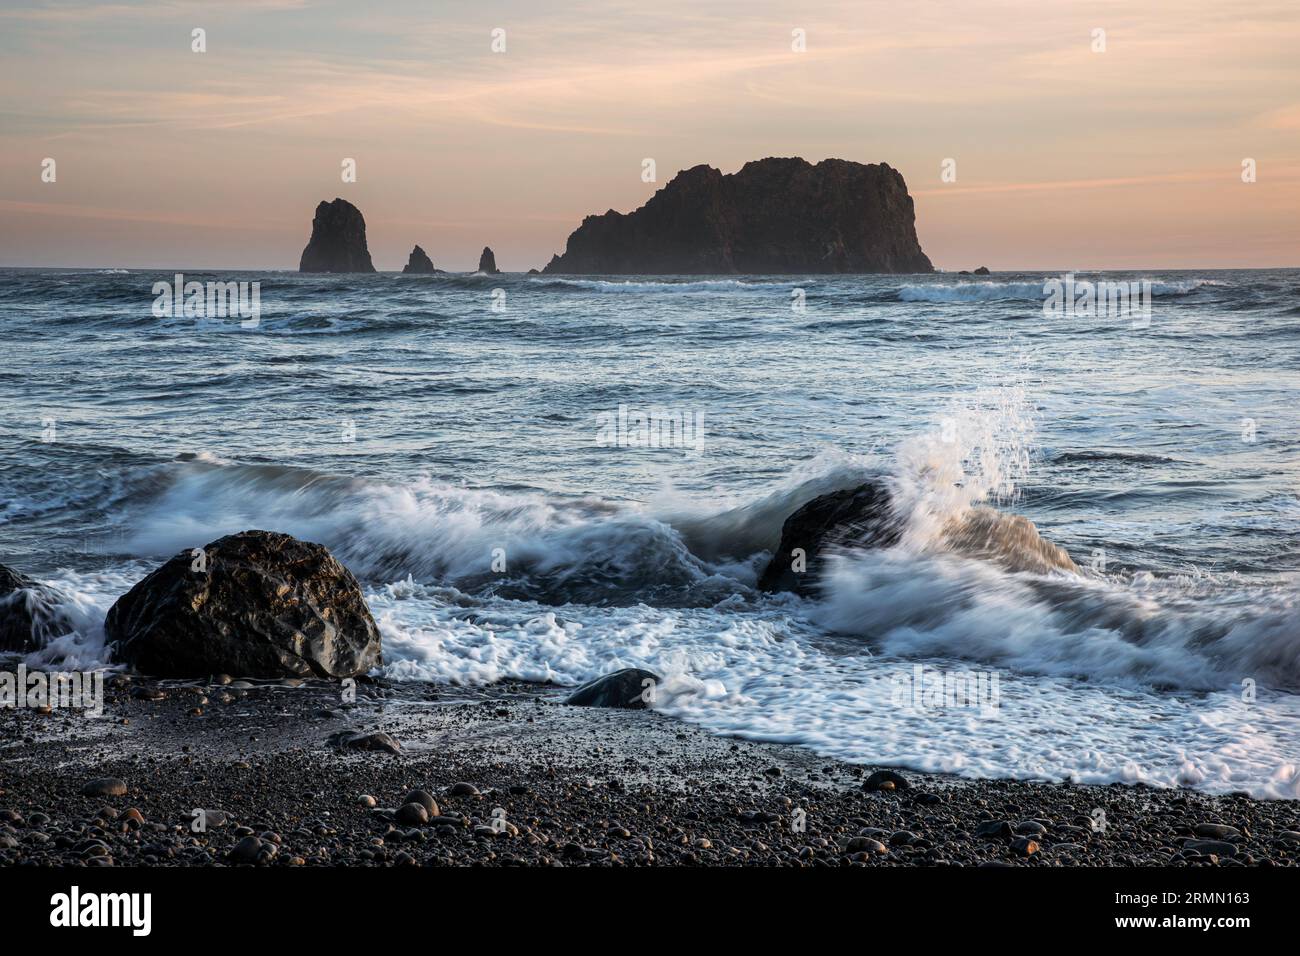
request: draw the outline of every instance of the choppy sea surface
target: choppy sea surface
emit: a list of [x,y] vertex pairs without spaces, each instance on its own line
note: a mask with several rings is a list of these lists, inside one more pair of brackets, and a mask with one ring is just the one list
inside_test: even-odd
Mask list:
[[[1044,275],[568,279],[532,276],[305,276],[289,273],[186,274],[186,280],[260,281],[260,320],[155,316],[153,285],[170,271],[0,271],[0,560],[72,594],[80,627],[27,658],[29,666],[87,667],[113,663],[101,626],[110,604],[164,558],[248,527],[283,531],[328,545],[362,581],[383,634],[388,678],[478,684],[509,677],[574,684],[627,665],[663,674],[654,707],[722,734],[793,743],[832,757],[967,775],[1149,784],[1300,798],[1300,271],[1109,273],[1104,279],[1151,281],[1152,316],[1044,316]],[[908,524],[896,547],[837,555],[817,597],[760,594],[754,587],[788,514],[811,497],[876,475],[888,482]],[[1015,573],[948,551],[936,529],[976,504],[1025,515],[1080,564],[1080,575]],[[623,405],[625,421],[679,415],[699,428],[679,447],[641,447],[609,432]],[[982,680],[984,706],[926,690],[968,675]]]

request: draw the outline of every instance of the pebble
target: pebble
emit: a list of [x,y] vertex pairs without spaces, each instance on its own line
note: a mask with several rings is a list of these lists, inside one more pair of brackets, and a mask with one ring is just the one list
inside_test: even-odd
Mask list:
[[364,794],[358,797],[358,803],[365,808],[375,808],[377,805],[377,801],[375,797],[367,794]]
[[973,834],[976,838],[1008,840],[1014,836],[1010,823],[1005,820],[994,820],[978,824]]
[[466,782],[457,782],[451,786],[448,793],[452,796],[476,796],[480,794],[478,788],[471,784]]
[[1013,841],[1012,848],[1015,853],[1021,856],[1028,857],[1038,852],[1039,848],[1039,844],[1034,840],[1027,837],[1019,837]]
[[1199,823],[1194,828],[1195,834],[1199,837],[1217,840],[1229,840],[1241,837],[1241,831],[1234,827],[1226,825],[1213,823]]
[[405,805],[413,803],[421,805],[425,810],[428,817],[434,817],[439,816],[440,811],[438,806],[432,795],[427,791],[420,789],[416,789],[407,794],[404,800]]
[[1202,854],[1221,856],[1236,857],[1237,849],[1235,845],[1226,841],[1212,840],[1189,839],[1184,841],[1183,846],[1184,851],[1190,851]]
[[82,787],[81,792],[82,796],[97,797],[124,796],[127,792],[127,784],[120,779],[112,777],[91,779]]
[[416,802],[409,802],[398,808],[394,815],[395,821],[406,826],[422,826],[427,824],[429,820],[429,815],[424,805]]

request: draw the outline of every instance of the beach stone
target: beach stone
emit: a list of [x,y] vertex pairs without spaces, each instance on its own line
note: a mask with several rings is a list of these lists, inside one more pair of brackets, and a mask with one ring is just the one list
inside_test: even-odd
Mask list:
[[910,783],[899,773],[889,770],[882,770],[872,773],[863,784],[863,790],[870,792],[878,791],[905,790],[910,787]]
[[428,823],[429,814],[424,805],[417,802],[409,802],[398,808],[394,816],[395,821],[405,826],[422,826]]
[[162,676],[192,677],[224,672],[242,677],[304,677],[339,678],[360,676],[382,662],[380,634],[354,576],[322,546],[270,531],[244,531],[207,544],[199,557],[187,550],[175,556],[138,583],[112,606],[105,621],[105,637],[116,645],[116,655],[142,672]]
[[364,794],[358,797],[358,803],[365,808],[373,808],[377,806],[377,802],[376,798],[370,795]]
[[477,796],[480,792],[477,787],[467,782],[457,782],[450,787],[448,792],[452,796]]
[[1194,828],[1194,833],[1199,837],[1220,840],[1229,840],[1242,837],[1241,831],[1235,827],[1216,823],[1199,823]]
[[330,736],[330,741],[335,745],[342,748],[369,751],[381,751],[396,755],[401,754],[401,747],[400,742],[386,732],[358,732],[342,731]]
[[57,590],[34,580],[7,566],[0,564],[0,651],[28,653],[43,647],[50,639],[72,632],[75,628],[64,607],[67,598]]
[[1218,840],[1210,840],[1190,839],[1184,841],[1183,846],[1184,851],[1190,851],[1206,855],[1235,857],[1237,853],[1237,848],[1234,844]]
[[417,804],[423,807],[428,817],[435,817],[439,815],[439,809],[437,804],[432,795],[427,791],[420,789],[416,789],[407,794],[404,800],[404,804]]
[[247,863],[256,863],[268,861],[275,856],[278,851],[276,844],[265,841],[254,835],[249,835],[238,841],[228,852],[228,857],[232,862]]
[[1039,848],[1039,844],[1034,840],[1027,837],[1019,837],[1013,841],[1012,846],[1013,851],[1021,856],[1028,857],[1038,852]]
[[111,777],[91,779],[81,789],[82,796],[95,797],[124,796],[128,791],[126,783],[119,778]]
[[1010,822],[1004,820],[992,820],[979,823],[974,832],[974,837],[985,839],[1008,840],[1012,839],[1014,835]]
[[860,836],[849,839],[845,846],[845,853],[850,854],[862,853],[875,854],[888,854],[888,848],[884,843],[869,837]]
[[1046,835],[1047,829],[1043,824],[1037,821],[1027,820],[1019,823],[1015,826],[1014,831],[1017,835],[1036,837],[1040,838]]
[[[646,707],[645,692],[661,683],[661,678],[652,672],[637,668],[626,668],[601,677],[582,686],[566,699],[566,703],[575,706],[602,707],[629,709],[642,709]],[[646,681],[654,682],[647,685]]]

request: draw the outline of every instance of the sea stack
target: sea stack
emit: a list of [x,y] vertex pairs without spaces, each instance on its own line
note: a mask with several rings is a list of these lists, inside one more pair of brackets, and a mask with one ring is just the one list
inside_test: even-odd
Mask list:
[[402,272],[408,274],[432,274],[437,271],[431,260],[422,248],[417,243],[411,252],[407,263]]
[[364,219],[360,211],[350,203],[337,197],[333,202],[321,202],[316,208],[311,237],[302,254],[299,271],[313,273],[370,273],[375,272],[368,249]]
[[478,272],[491,275],[499,274],[499,270],[496,265],[494,254],[490,247],[485,247],[480,257],[478,268]]
[[886,164],[869,165],[831,158],[814,165],[800,158],[768,158],[747,163],[738,173],[725,175],[711,166],[700,165],[681,172],[637,210],[626,215],[611,210],[600,216],[589,216],[569,237],[565,253],[554,257],[543,271],[550,274],[791,274],[933,272],[933,266],[916,239],[914,205],[901,174]]

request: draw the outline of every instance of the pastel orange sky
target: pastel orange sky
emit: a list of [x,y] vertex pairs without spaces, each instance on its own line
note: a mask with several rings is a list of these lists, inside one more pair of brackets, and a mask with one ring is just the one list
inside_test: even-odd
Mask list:
[[[920,243],[938,268],[1038,269],[1272,267],[1300,265],[1300,5],[1293,0],[1229,4],[1216,0],[869,2],[468,2],[363,4],[285,0],[132,2],[11,3],[0,9],[0,266],[296,268],[317,201],[342,196],[362,208],[376,268],[398,270],[418,242],[441,268],[471,270],[485,244],[508,272],[543,266],[586,214],[636,208],[679,169],[706,162],[728,172],[764,155],[888,162],[902,172],[915,198]],[[342,159],[356,159],[357,183],[341,182]],[[641,181],[644,158],[656,160],[658,184]],[[206,30],[206,53],[190,51],[194,28]],[[44,158],[56,160],[57,181],[41,182]],[[491,51],[493,28],[505,29],[506,52]],[[940,180],[947,158],[956,160],[957,182]],[[791,50],[795,29],[806,31],[806,53]],[[1257,182],[1241,181],[1246,158],[1256,162]],[[1105,52],[1093,52],[1095,29],[1105,30]]]

